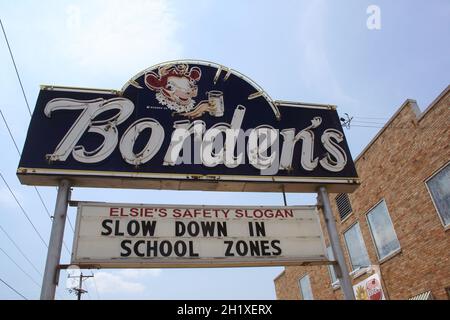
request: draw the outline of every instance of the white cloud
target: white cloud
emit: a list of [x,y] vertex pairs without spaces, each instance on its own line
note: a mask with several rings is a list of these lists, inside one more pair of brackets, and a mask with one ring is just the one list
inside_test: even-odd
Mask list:
[[136,0],[131,3],[123,0],[89,1],[89,6],[77,5],[71,5],[66,8],[66,31],[67,36],[61,39],[61,48],[66,51],[67,55],[82,67],[87,69],[91,67],[99,72],[112,69],[116,75],[121,70],[129,74],[131,69],[137,72],[153,64],[164,61],[179,58],[181,53],[181,46],[175,37],[179,27],[174,14],[167,1],[161,0],[147,1],[143,0]]
[[95,279],[97,288],[100,293],[111,293],[109,294],[118,293],[122,294],[137,293],[141,293],[145,291],[146,287],[141,283],[133,281],[128,280],[121,276],[117,274],[113,274],[108,272],[97,272],[95,275]]
[[143,282],[151,277],[158,277],[162,271],[161,269],[125,269],[120,271],[110,272],[103,271],[95,273],[95,279],[97,288],[100,293],[115,294],[120,294],[120,296],[128,294],[142,293],[147,289]]
[[126,269],[119,271],[119,274],[125,278],[130,279],[136,280],[143,279],[151,277],[157,277],[161,274],[162,270],[160,269]]

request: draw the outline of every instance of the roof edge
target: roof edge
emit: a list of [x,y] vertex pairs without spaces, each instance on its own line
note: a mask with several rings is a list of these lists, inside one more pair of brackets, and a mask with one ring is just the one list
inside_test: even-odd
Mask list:
[[285,269],[275,277],[273,281],[275,282],[276,281],[285,274],[286,269]]
[[418,107],[417,101],[413,99],[406,99],[403,103],[391,117],[381,129],[359,154],[354,160],[355,163],[366,153],[375,142],[389,126],[397,117],[402,111],[405,107],[410,106],[413,112],[416,116],[416,119],[418,122],[422,120],[427,113],[435,107],[442,98],[450,92],[450,85],[447,86],[422,113]]

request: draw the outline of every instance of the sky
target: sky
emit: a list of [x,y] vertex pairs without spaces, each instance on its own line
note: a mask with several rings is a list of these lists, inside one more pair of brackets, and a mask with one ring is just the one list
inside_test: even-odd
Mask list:
[[[19,1],[0,0],[0,17],[8,37],[31,111],[34,107],[40,84],[119,89],[135,74],[155,64],[175,59],[198,59],[216,62],[239,71],[256,82],[274,99],[337,105],[339,114],[354,116],[351,129],[344,129],[352,155],[356,157],[407,98],[416,99],[422,111],[450,84],[450,3],[446,0],[415,1],[411,0],[383,1],[379,0],[243,1],[171,1],[167,0]],[[82,299],[275,299],[274,278],[282,271],[283,267],[255,268],[108,270],[83,270],[84,274],[95,274],[84,283],[89,292]],[[0,277],[28,299],[38,299],[47,250],[4,183],[0,180]],[[282,194],[104,189],[74,188],[72,199],[110,202],[235,205],[282,205]],[[4,123],[0,120],[0,172],[37,229],[47,242],[50,234],[51,222],[37,192],[33,187],[20,185],[15,173],[20,158]],[[23,146],[30,118],[5,40],[1,34],[0,45],[0,108],[21,151]],[[56,200],[56,187],[37,187],[50,214]],[[315,194],[287,194],[288,205],[315,204]],[[63,249],[61,263],[69,263],[73,234],[70,225],[66,224],[64,240],[69,250]],[[56,296],[62,300],[76,298],[66,289],[67,273],[62,271]],[[0,282],[0,299],[16,299],[21,297]],[[369,28],[372,15],[371,5],[379,9],[378,28]],[[75,208],[70,208],[68,214],[71,224],[75,222]],[[28,258],[28,262],[10,240],[6,232]]]

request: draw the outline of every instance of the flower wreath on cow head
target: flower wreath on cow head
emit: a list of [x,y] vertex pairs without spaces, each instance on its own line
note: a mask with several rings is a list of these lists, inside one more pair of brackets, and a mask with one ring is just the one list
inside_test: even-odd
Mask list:
[[156,98],[158,102],[166,107],[179,113],[185,113],[191,111],[195,105],[195,101],[193,98],[197,96],[198,92],[198,88],[196,84],[201,77],[201,72],[200,68],[196,67],[189,68],[188,64],[179,64],[177,65],[169,65],[163,66],[158,69],[158,74],[152,71],[145,75],[145,83],[148,88],[156,92]]

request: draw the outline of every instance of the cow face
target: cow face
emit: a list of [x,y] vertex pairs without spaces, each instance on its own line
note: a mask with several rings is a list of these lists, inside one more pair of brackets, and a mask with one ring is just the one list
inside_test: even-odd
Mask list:
[[196,102],[192,99],[198,95],[198,89],[196,82],[201,78],[201,71],[197,66],[190,69],[188,65],[165,66],[159,69],[157,75],[155,72],[151,72],[145,75],[145,83],[148,88],[156,92],[156,98],[160,103],[177,112],[188,112],[193,109]]

